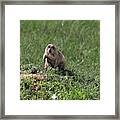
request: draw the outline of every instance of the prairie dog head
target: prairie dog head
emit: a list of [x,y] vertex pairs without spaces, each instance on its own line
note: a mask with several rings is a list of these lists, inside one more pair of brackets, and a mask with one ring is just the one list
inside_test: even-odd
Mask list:
[[50,56],[49,55],[55,56],[57,54],[57,50],[55,46],[52,44],[48,44],[45,50],[46,55]]

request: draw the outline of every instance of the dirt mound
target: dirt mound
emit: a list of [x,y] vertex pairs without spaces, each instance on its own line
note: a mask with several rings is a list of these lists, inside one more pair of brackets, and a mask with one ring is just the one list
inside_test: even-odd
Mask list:
[[21,79],[26,78],[33,78],[35,80],[46,80],[47,78],[48,77],[39,73],[34,74],[30,73],[28,73],[23,71],[21,72],[20,73],[20,77]]

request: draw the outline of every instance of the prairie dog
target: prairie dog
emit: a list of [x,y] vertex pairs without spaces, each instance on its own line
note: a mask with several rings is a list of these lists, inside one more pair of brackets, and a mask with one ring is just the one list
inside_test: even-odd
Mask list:
[[53,68],[57,68],[57,66],[59,70],[64,70],[65,66],[65,59],[63,54],[52,44],[48,44],[46,48],[45,49],[44,55],[43,56],[44,64],[44,68],[46,68],[47,70],[48,66],[51,66]]

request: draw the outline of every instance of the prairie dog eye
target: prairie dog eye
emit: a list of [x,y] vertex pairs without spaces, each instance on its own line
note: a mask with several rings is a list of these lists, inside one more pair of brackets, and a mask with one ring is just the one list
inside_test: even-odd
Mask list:
[[50,48],[50,46],[47,47]]

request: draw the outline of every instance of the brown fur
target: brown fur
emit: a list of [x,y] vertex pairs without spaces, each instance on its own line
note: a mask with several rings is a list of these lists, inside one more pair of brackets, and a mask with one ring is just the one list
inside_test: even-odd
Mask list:
[[46,48],[45,49],[44,56],[43,54],[44,64],[44,68],[46,68],[47,70],[48,66],[51,66],[53,68],[57,68],[57,66],[59,70],[64,70],[65,66],[65,59],[63,54],[58,50],[57,49],[53,44],[48,44]]

